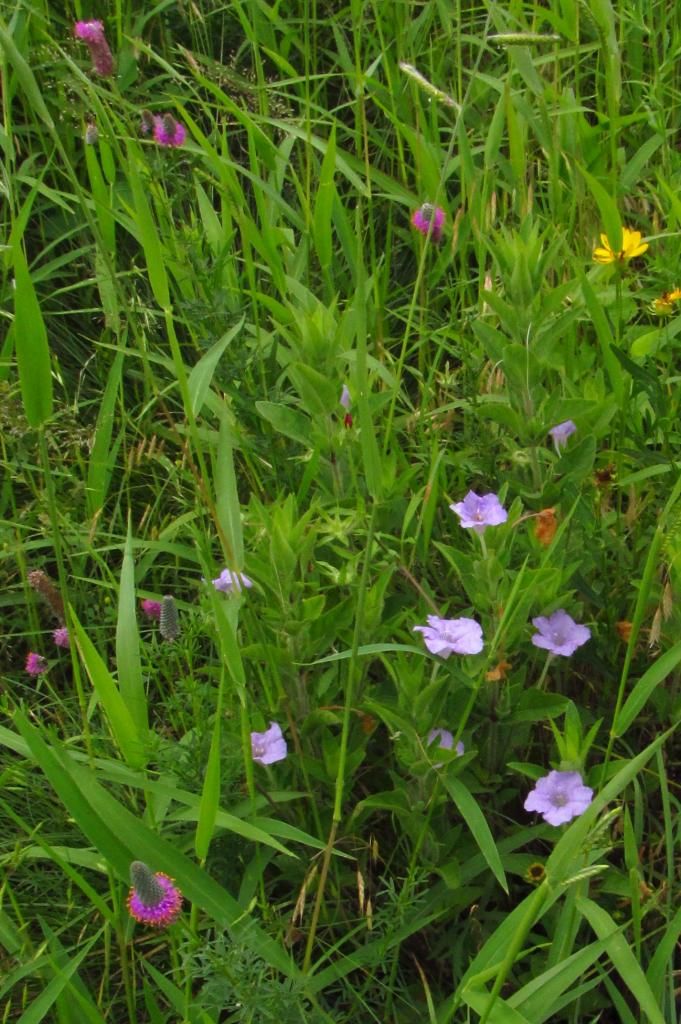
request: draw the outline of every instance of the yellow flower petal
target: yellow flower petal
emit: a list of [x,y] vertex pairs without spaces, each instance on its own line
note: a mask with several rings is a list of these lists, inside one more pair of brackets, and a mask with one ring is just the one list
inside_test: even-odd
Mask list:
[[609,248],[599,248],[594,249],[592,254],[594,261],[603,264],[608,264],[614,262],[616,258],[614,252]]

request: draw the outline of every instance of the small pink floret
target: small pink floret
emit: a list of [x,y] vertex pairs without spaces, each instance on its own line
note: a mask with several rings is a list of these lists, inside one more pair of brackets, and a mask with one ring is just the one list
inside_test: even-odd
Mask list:
[[74,33],[75,37],[89,43],[98,43],[104,39],[104,26],[102,22],[98,20],[92,20],[90,21],[77,21],[74,26]]
[[141,601],[141,606],[142,610],[147,617],[158,620],[160,620],[162,607],[161,602],[149,599],[145,599]]
[[58,647],[67,648],[70,646],[70,640],[68,628],[64,627],[59,627],[53,631],[52,635],[54,642]]
[[411,218],[412,225],[424,236],[428,236],[429,232],[432,238],[436,242],[440,240],[445,220],[445,212],[441,207],[436,207],[429,203],[424,203],[421,207],[414,212]]
[[153,133],[155,141],[161,146],[170,147],[178,147],[182,146],[186,139],[186,129],[183,124],[167,116],[166,117],[154,116],[154,122]]
[[31,651],[27,656],[25,667],[26,672],[32,676],[37,676],[46,671],[48,667],[46,659],[41,655]]
[[157,905],[145,905],[134,888],[130,889],[127,903],[130,914],[138,922],[159,928],[166,927],[174,922],[179,916],[181,912],[183,899],[181,892],[174,884],[172,879],[163,873],[155,872],[154,877],[164,890],[164,897]]

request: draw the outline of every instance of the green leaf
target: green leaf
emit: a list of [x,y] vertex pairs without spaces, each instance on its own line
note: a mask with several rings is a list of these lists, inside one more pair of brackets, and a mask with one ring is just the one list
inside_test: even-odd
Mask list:
[[112,446],[111,441],[114,419],[114,410],[121,380],[124,353],[119,350],[109,371],[100,404],[95,430],[94,440],[88,461],[86,490],[88,514],[94,518],[101,510],[105,502],[119,446],[118,442]]
[[31,427],[39,427],[52,415],[53,397],[50,355],[45,324],[21,246],[18,242],[14,247],[13,260],[15,281],[14,300],[14,320],[13,329],[19,378],[25,413]]
[[311,425],[308,417],[288,406],[267,401],[257,401],[255,405],[257,412],[273,426],[276,431],[308,447],[312,447],[311,434]]
[[656,660],[634,686],[626,701],[619,712],[612,729],[613,735],[620,738],[631,725],[646,703],[657,686],[666,679],[681,661],[681,641]]
[[187,380],[192,412],[195,417],[200,413],[205,401],[216,368],[227,347],[241,331],[245,318],[243,317],[215,343],[199,360],[192,368]]
[[120,578],[117,622],[116,631],[116,660],[119,690],[123,701],[134,723],[137,736],[146,747],[148,740],[148,710],[141,663],[139,635],[136,616],[136,602],[135,579],[131,527],[129,519]]
[[243,570],[244,553],[242,519],[234,464],[232,436],[226,411],[220,410],[220,427],[214,465],[216,512],[226,559],[229,567],[233,572]]
[[313,235],[320,264],[324,271],[331,266],[333,254],[332,249],[332,234],[331,229],[334,198],[336,191],[334,181],[336,166],[336,152],[335,123],[331,131],[322,163],[314,208],[313,221]]
[[469,828],[485,860],[504,891],[508,893],[508,886],[500,856],[486,820],[477,802],[467,788],[460,780],[455,778],[445,777],[445,787]]
[[613,251],[618,253],[622,248],[622,225],[616,201],[604,187],[583,167],[578,162],[576,166],[583,177],[598,207],[605,233]]

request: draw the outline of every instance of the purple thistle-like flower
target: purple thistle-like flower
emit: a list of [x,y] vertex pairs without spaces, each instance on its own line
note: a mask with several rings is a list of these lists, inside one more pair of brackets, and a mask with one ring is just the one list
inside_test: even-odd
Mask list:
[[507,521],[508,514],[501,504],[497,495],[492,493],[481,496],[470,490],[461,502],[450,504],[450,508],[460,517],[462,528],[471,528],[481,535],[487,527],[499,525]]
[[74,36],[84,42],[88,47],[95,72],[102,77],[110,77],[114,71],[114,60],[110,49],[105,37],[103,22],[96,20],[90,21],[77,21],[74,26]]
[[578,429],[572,420],[567,420],[551,428],[548,432],[552,439],[558,452],[567,443],[567,439]]
[[429,203],[425,203],[412,214],[411,221],[414,228],[425,236],[431,235],[433,241],[437,242],[441,239],[442,231],[445,220],[445,211],[441,208]]
[[347,386],[344,383],[341,393],[339,401],[345,410],[349,410],[351,407],[352,401],[350,392]]
[[445,619],[432,615],[427,616],[428,626],[414,626],[412,631],[419,631],[423,633],[425,645],[430,652],[447,659],[452,653],[466,655],[478,654],[483,648],[483,635],[481,626],[474,620],[464,617],[453,619]]
[[174,118],[171,114],[168,113],[161,116],[153,116],[153,137],[158,144],[165,147],[179,147],[185,142],[187,133],[185,126]]
[[59,647],[64,648],[69,648],[70,644],[70,639],[69,632],[67,627],[59,627],[53,631],[52,635],[54,643]]
[[25,669],[28,674],[32,676],[37,676],[43,673],[47,670],[48,666],[47,660],[41,655],[31,651],[27,656],[25,665]]
[[276,722],[270,722],[270,727],[264,732],[251,732],[252,757],[254,761],[263,765],[269,765],[285,759],[287,755],[287,745],[282,733],[281,727]]
[[129,912],[138,922],[160,928],[170,925],[177,919],[181,911],[183,899],[182,894],[170,877],[161,872],[152,872],[148,866],[140,861],[133,861],[130,867],[130,875],[132,884],[127,901]]
[[141,601],[141,608],[145,615],[151,619],[160,620],[162,608],[162,603],[158,601],[149,599],[145,599]]
[[593,790],[583,784],[581,773],[574,771],[553,771],[538,780],[534,788],[528,795],[524,803],[524,810],[539,812],[546,822],[554,826],[559,826],[582,814],[593,800]]
[[216,590],[227,593],[234,591],[240,592],[243,588],[251,588],[253,584],[252,580],[243,573],[230,570],[226,567],[215,580],[211,581]]
[[567,657],[573,654],[576,649],[588,641],[592,635],[588,627],[575,622],[562,608],[547,617],[537,617],[531,620],[538,632],[531,637],[533,645],[547,650],[553,654]]
[[[453,749],[454,739],[453,734],[449,731],[443,728],[432,728],[428,734],[427,741],[428,746],[432,745],[439,738],[438,747],[447,750]],[[458,756],[462,756],[465,751],[464,745],[462,741],[458,741],[455,748]]]

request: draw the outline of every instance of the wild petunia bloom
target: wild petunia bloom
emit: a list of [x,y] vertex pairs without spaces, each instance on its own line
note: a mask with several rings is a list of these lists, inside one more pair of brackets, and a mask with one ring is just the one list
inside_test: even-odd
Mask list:
[[344,417],[344,425],[348,428],[352,427],[353,423],[353,417],[349,410],[350,410],[352,403],[351,395],[347,385],[344,384],[342,388],[341,395],[339,401],[342,406],[346,411]]
[[171,878],[162,872],[154,872],[142,861],[133,861],[130,866],[130,875],[132,886],[129,893],[127,904],[131,916],[141,923],[160,928],[170,925],[178,918],[182,907],[183,897]]
[[95,72],[102,77],[110,77],[114,71],[114,60],[110,49],[105,37],[103,22],[96,20],[91,21],[77,21],[74,26],[74,36],[85,43],[88,47]]
[[642,233],[623,227],[622,232],[622,247],[618,252],[614,251],[606,234],[600,235],[602,246],[594,248],[592,256],[594,261],[600,264],[607,265],[615,262],[624,263],[646,252],[649,246],[648,242],[642,242]]
[[548,650],[552,654],[567,657],[573,654],[576,649],[588,641],[592,635],[589,628],[576,622],[563,609],[559,609],[548,617],[537,617],[532,619],[532,623],[538,631],[531,638],[533,644],[540,648]]
[[59,647],[64,648],[68,648],[70,645],[70,639],[69,632],[67,627],[59,627],[53,631],[52,635],[54,643]]
[[27,656],[25,667],[26,672],[32,676],[37,676],[45,672],[48,668],[48,664],[45,658],[41,655],[31,651]]
[[431,235],[433,241],[437,242],[441,239],[442,231],[445,220],[445,211],[441,208],[429,203],[425,203],[411,215],[411,222],[414,227],[418,231],[425,236]]
[[[432,745],[437,740],[439,740],[437,746],[442,749],[449,750],[453,749],[454,739],[453,734],[448,730],[441,728],[435,728],[430,730],[427,739],[428,746]],[[462,741],[458,741],[455,748],[458,756],[462,756],[465,751],[464,745]]]
[[553,441],[557,451],[558,451],[566,444],[569,437],[578,430],[575,424],[572,420],[567,420],[551,428],[548,432]]
[[161,616],[162,606],[161,602],[149,599],[145,599],[141,601],[141,606],[142,610],[147,617],[157,620],[160,620]]
[[285,759],[287,755],[287,745],[282,733],[281,727],[276,722],[270,722],[270,727],[264,732],[251,732],[251,738],[252,756],[254,761],[263,765],[269,765]]
[[579,771],[554,771],[547,776],[540,778],[524,802],[524,810],[539,812],[546,822],[554,826],[559,826],[582,814],[592,802],[594,790],[584,785]]
[[216,579],[211,581],[216,590],[227,593],[234,590],[239,592],[244,588],[251,588],[253,584],[252,580],[243,573],[232,571],[227,568],[225,568]]
[[464,528],[471,528],[481,535],[488,526],[499,525],[507,521],[508,514],[501,504],[496,494],[490,493],[479,497],[475,492],[470,491],[461,502],[450,504],[450,508],[458,515],[461,521],[460,525]]
[[423,633],[425,645],[430,652],[446,659],[452,654],[471,655],[479,653],[483,648],[483,636],[481,626],[474,620],[464,617],[448,620],[432,615],[427,616],[428,626],[414,626],[412,631],[419,631]]

